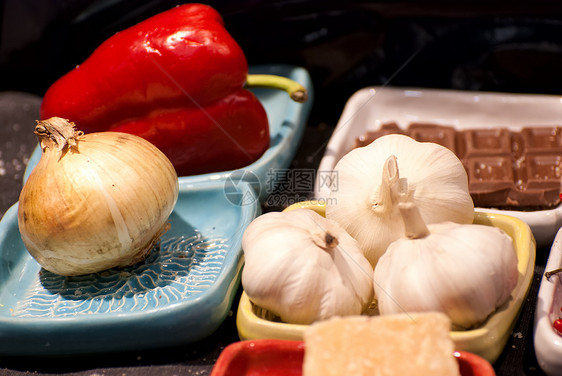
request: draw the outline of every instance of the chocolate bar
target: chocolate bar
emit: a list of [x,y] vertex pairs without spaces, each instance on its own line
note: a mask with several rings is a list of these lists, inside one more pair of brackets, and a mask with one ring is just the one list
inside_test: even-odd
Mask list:
[[374,131],[370,131],[356,139],[356,147],[365,146],[383,135],[395,133],[407,135],[418,141],[436,143],[448,148],[456,154],[463,164],[467,172],[469,185],[469,191],[476,207],[524,210],[537,210],[551,208],[560,203],[562,154],[562,127],[550,126],[525,127],[519,131],[513,131],[506,128],[492,128],[457,130],[453,127],[426,123],[412,123],[404,130],[394,123],[389,123]]

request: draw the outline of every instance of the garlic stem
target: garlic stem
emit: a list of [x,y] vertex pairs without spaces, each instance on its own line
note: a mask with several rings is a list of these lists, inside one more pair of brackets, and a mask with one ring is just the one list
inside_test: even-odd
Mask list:
[[558,274],[562,272],[562,268],[558,268],[553,270],[545,272],[545,274],[544,274],[547,279],[548,280],[549,280],[551,276]]
[[67,147],[70,149],[76,146],[79,137],[83,135],[83,132],[75,129],[75,124],[65,119],[58,117],[51,117],[51,118],[37,122],[34,132],[37,136],[42,149],[43,150],[55,146],[60,151]]
[[400,179],[399,174],[399,169],[397,163],[397,159],[395,155],[391,155],[386,159],[383,169],[383,174],[379,192],[379,196],[375,199],[371,200],[371,207],[374,211],[378,211],[382,213],[385,213],[393,207],[407,195],[408,187],[406,179]]
[[318,233],[314,233],[312,239],[314,243],[315,244],[319,247],[325,250],[329,250],[334,248],[338,246],[339,242],[337,238],[329,232],[325,231],[326,232]]
[[418,239],[423,238],[429,235],[429,231],[421,216],[419,210],[415,204],[411,202],[405,202],[403,203],[399,203],[398,206],[400,212],[405,226],[405,237],[412,239]]
[[336,247],[339,243],[336,237],[335,237],[328,232],[326,232],[325,237],[326,246],[330,248],[332,248]]

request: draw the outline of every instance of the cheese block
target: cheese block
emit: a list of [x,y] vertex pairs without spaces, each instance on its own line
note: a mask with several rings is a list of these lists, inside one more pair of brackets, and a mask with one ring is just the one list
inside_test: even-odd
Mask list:
[[454,355],[454,344],[449,333],[451,326],[449,318],[442,313],[428,312],[427,313],[397,314],[378,316],[358,316],[336,317],[310,325],[304,332],[305,352],[303,367],[303,376],[353,375],[358,376],[367,375],[371,376],[408,375],[455,376],[460,375],[458,363]]

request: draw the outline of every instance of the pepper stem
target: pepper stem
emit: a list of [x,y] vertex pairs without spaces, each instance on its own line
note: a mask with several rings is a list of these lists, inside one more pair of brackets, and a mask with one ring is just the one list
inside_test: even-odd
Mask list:
[[83,135],[83,132],[75,129],[75,124],[66,119],[58,117],[52,117],[48,119],[39,121],[38,120],[34,132],[37,136],[42,149],[43,150],[52,146],[54,146],[60,151],[66,148],[69,149],[76,146],[78,138]]
[[417,239],[425,237],[430,234],[430,233],[420,214],[419,210],[415,204],[411,202],[398,203],[398,207],[402,217],[405,227],[405,237],[412,239]]
[[245,86],[248,87],[255,87],[280,89],[287,92],[292,100],[299,103],[307,102],[308,96],[307,90],[302,85],[295,81],[285,77],[275,75],[261,74],[248,74]]

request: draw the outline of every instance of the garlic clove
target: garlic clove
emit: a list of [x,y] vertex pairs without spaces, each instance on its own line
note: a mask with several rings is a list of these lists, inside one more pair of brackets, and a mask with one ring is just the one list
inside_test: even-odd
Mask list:
[[372,277],[373,269],[353,238],[335,222],[328,220],[313,211],[305,209],[298,209],[287,212],[278,212],[267,213],[255,219],[247,228],[243,237],[243,245],[245,263],[242,275],[242,284],[247,295],[254,304],[271,312],[278,316],[285,322],[300,324],[309,324],[315,321],[338,315],[343,316],[362,313],[370,304],[373,296]]
[[456,155],[448,149],[440,145],[432,143],[421,143],[403,135],[394,134],[381,137],[365,147],[354,149],[345,155],[334,167],[339,182],[334,187],[326,204],[326,217],[337,221],[358,241],[366,256],[374,266],[389,244],[403,235],[404,226],[397,206],[399,202],[410,201],[416,204],[425,223],[436,223],[446,221],[461,223],[472,223],[474,215],[474,206],[468,190],[468,180],[465,169]]
[[418,231],[421,227],[416,217],[417,208],[410,204],[400,204],[409,233],[416,234],[410,238],[402,238],[392,243],[385,254],[380,258],[374,273],[375,293],[381,314],[410,312],[439,311],[448,314],[456,328],[468,329],[479,325],[500,306],[509,300],[518,279],[517,258],[511,238],[500,229],[488,226],[472,224],[460,224],[449,222],[427,225],[428,232]]

